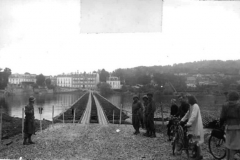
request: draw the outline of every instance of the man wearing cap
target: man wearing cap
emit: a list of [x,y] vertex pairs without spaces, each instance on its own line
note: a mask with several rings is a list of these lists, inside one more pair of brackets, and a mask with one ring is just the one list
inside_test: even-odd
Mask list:
[[140,133],[139,129],[140,125],[139,112],[139,111],[142,107],[142,105],[140,101],[139,102],[139,97],[135,95],[136,96],[133,96],[132,111],[132,123],[135,130],[134,134],[136,135]]
[[147,95],[145,95],[142,97],[143,103],[143,116],[144,124],[146,129],[146,133],[144,133],[144,136],[147,136],[150,132],[149,126],[147,122],[147,117],[146,112],[148,104],[148,99]]
[[32,142],[31,138],[32,134],[35,134],[35,130],[34,119],[35,119],[34,114],[34,106],[33,106],[35,99],[34,97],[30,96],[29,100],[29,104],[26,106],[25,107],[25,113],[24,130],[24,138],[23,145],[35,144],[33,143],[35,142]]
[[148,104],[146,110],[146,120],[149,127],[149,133],[144,135],[146,135],[146,136],[154,138],[155,137],[156,137],[155,131],[154,120],[154,113],[156,109],[155,104],[155,102],[151,99],[153,98],[153,94],[151,93],[149,93],[147,94],[148,98]]
[[140,109],[139,109],[138,113],[139,117],[138,115],[140,123],[142,129],[143,128],[144,129],[145,128],[144,117],[144,105],[141,103],[142,104]]

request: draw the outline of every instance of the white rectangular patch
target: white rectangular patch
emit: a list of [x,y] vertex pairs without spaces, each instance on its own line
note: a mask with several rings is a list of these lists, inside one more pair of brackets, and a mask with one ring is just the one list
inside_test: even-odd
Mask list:
[[163,4],[162,0],[81,0],[81,9],[80,32],[83,33],[124,33],[145,32],[161,32],[162,28],[162,10]]

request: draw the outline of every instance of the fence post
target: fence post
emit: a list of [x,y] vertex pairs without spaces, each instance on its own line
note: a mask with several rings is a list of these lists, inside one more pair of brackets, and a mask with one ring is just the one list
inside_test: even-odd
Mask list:
[[162,117],[162,124],[164,127],[164,121],[163,112],[163,108],[162,101],[160,104]]
[[74,107],[74,114],[73,121],[73,125],[75,122],[75,111],[76,109]]
[[54,104],[52,107],[52,127],[54,124]]
[[40,130],[42,133],[42,125],[41,116],[41,112],[40,114]]
[[121,125],[122,115],[122,105],[121,103],[120,114],[120,123]]
[[0,106],[0,147],[2,143],[2,106]]
[[64,111],[63,113],[63,125],[64,123]]
[[24,138],[24,111],[25,111],[23,106],[22,111],[22,138]]
[[113,111],[113,125],[114,123],[114,109]]

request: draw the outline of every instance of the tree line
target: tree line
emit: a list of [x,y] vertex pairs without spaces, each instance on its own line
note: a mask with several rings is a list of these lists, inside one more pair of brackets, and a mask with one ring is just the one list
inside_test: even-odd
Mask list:
[[[143,85],[144,87],[140,88],[144,91],[148,89],[154,88],[154,90],[162,91],[163,87],[165,90],[171,90],[172,86],[178,91],[183,91],[187,89],[186,82],[186,77],[182,76],[176,76],[175,74],[181,73],[194,74],[212,74],[219,73],[227,75],[240,75],[240,60],[230,60],[226,61],[216,60],[203,60],[205,61],[200,61],[184,63],[162,66],[153,66],[149,67],[141,66],[132,68],[128,68],[124,69],[120,68],[113,71],[112,73],[105,70],[106,69],[99,70],[100,76],[100,82],[106,82],[106,78],[110,75],[120,77],[121,83],[127,86],[133,86],[139,84]],[[236,83],[237,80],[239,80],[239,76],[236,76],[232,78],[225,78],[218,81],[224,85],[224,89],[228,89],[231,84]],[[240,85],[236,87],[240,89]],[[200,89],[202,87],[198,86]]]
[[4,90],[6,87],[8,83],[8,79],[11,74],[11,69],[7,68],[6,68],[2,71],[1,67],[0,69],[0,90]]

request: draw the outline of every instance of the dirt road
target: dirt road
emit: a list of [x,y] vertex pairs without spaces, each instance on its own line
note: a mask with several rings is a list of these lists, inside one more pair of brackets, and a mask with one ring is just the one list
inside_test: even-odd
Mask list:
[[[108,160],[120,159],[124,160],[129,159],[144,159],[148,160],[152,159],[159,160],[186,160],[186,154],[182,154],[181,156],[173,156],[171,153],[171,147],[170,142],[167,142],[163,134],[157,134],[157,138],[149,138],[142,136],[143,131],[137,136],[132,134],[134,130],[131,125],[115,125],[111,124],[107,125],[91,124],[87,125],[79,124],[56,124],[55,126],[43,131],[43,133],[39,133],[35,136],[33,136],[33,140],[37,143],[33,145],[22,146],[22,140],[16,141],[11,145],[1,148],[0,155],[0,159],[3,158],[16,159],[22,157],[26,159],[79,159]],[[204,148],[204,160],[213,160]],[[120,132],[116,132],[118,128]]]

